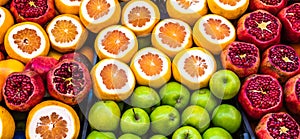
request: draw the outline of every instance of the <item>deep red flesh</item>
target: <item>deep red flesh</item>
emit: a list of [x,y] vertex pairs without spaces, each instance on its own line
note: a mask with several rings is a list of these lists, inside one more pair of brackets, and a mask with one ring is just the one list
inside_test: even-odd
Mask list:
[[299,32],[300,32],[300,4],[294,4],[294,5],[290,7],[290,8],[286,10],[286,18],[289,20],[293,27],[293,29]]
[[229,52],[228,54],[232,63],[235,65],[239,67],[243,67],[247,68],[253,66],[253,65],[256,61],[258,56],[258,49],[249,44],[243,43],[232,43],[230,47],[229,48]]
[[281,3],[282,0],[260,0],[267,5],[279,5],[277,4]]
[[[271,49],[270,48],[270,52],[269,57],[272,63],[273,64],[280,68],[280,69],[284,71],[291,72],[296,71],[299,67],[299,58],[296,54],[295,50],[287,48],[288,47],[282,46],[278,46]],[[288,62],[284,61],[287,60]]]
[[295,87],[295,91],[298,101],[300,101],[300,80],[299,78],[296,82]]
[[[295,139],[298,137],[299,133],[298,125],[297,124],[291,117],[286,114],[282,114],[276,113],[274,114],[272,114],[272,115],[267,123],[267,127],[268,131],[273,138]],[[288,129],[287,131],[285,130]],[[284,131],[286,132],[283,132]]]
[[41,16],[45,14],[48,8],[47,0],[14,0],[16,4],[16,9],[21,16],[25,18],[35,18]]

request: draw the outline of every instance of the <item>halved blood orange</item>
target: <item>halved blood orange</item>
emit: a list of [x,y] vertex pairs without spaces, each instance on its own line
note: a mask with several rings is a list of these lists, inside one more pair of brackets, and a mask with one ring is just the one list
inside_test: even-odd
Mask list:
[[56,8],[57,9],[59,13],[64,14],[73,14],[78,15],[79,13],[79,9],[81,2],[81,0],[55,0],[55,4]]
[[12,116],[4,107],[0,106],[0,138],[3,139],[12,139],[14,137],[15,129],[15,122]]
[[121,7],[118,1],[119,0],[82,0],[79,11],[79,16],[82,22],[86,27],[88,29],[93,33],[97,33],[104,28],[113,25],[117,24],[119,22],[121,14]]
[[193,26],[196,21],[201,17],[206,14],[207,14],[208,10],[207,4],[207,0],[167,0],[166,3],[166,8],[168,13],[170,17],[178,19],[180,19],[186,22],[190,25]]
[[183,50],[191,47],[193,42],[192,39],[192,33],[191,29],[189,25],[183,21],[177,19],[173,19],[169,18],[170,19],[165,19],[161,21],[157,24],[153,30],[151,39],[152,45],[166,54],[170,57],[172,58],[179,52]]
[[75,51],[76,49],[80,49],[86,40],[88,36],[88,32],[82,24],[80,20],[76,15],[68,14],[57,15],[53,20],[52,19],[45,29],[48,34],[52,48],[59,52],[63,53]]
[[249,4],[249,0],[207,0],[208,6],[210,10],[212,13],[220,15],[228,19],[236,19],[240,17],[247,9]]
[[203,48],[199,47],[194,47],[182,51],[177,54],[174,58],[172,64],[172,70],[174,79],[183,84],[187,86],[189,89],[194,90],[209,86],[208,85],[209,79],[216,70],[217,69],[217,65],[214,57],[210,52]]
[[8,29],[14,24],[14,20],[12,15],[9,10],[3,7],[0,7],[0,43],[1,45],[4,41],[4,37]]
[[94,45],[96,53],[100,59],[110,58],[114,58],[122,61],[126,63],[130,62],[131,59],[133,55],[137,52],[138,48],[138,43],[135,34],[129,29],[121,25],[112,25],[100,31],[96,38]]
[[37,105],[31,110],[30,111],[27,118],[26,127],[26,138],[31,139],[35,138],[50,139],[58,138],[59,139],[74,139],[78,137],[80,129],[80,121],[78,116],[74,109],[70,106],[61,102],[53,100],[48,100],[42,102]]
[[131,61],[130,66],[136,78],[138,84],[140,85],[144,85],[156,88],[160,87],[169,81],[171,77],[171,62],[169,58],[169,57],[159,50],[155,48],[151,47],[146,47],[144,48],[139,50],[134,56]]
[[134,89],[136,80],[135,79],[134,75],[129,66],[125,63],[121,61],[114,59],[105,59],[101,60],[93,67],[91,71],[91,75],[93,83],[94,93],[97,97],[98,99],[103,100],[112,100],[119,101],[127,99],[132,93]]
[[25,63],[26,63],[31,59],[38,56],[44,56],[48,54],[50,48],[50,44],[49,39],[46,32],[45,31],[39,24],[32,22],[24,22],[16,24],[9,28],[5,36],[4,45],[7,52],[10,57],[21,61]]
[[228,45],[235,40],[236,36],[236,31],[234,27],[230,21],[223,17],[215,14],[209,14],[202,17],[196,22],[194,27],[193,28],[193,38],[196,45],[199,46],[203,47],[208,50],[214,54],[220,54],[221,51]]
[[160,19],[160,13],[158,8],[155,3],[149,0],[134,0],[129,2],[123,7],[121,20],[123,25],[127,27],[133,31],[137,36],[144,36],[148,34],[152,31],[153,28]]

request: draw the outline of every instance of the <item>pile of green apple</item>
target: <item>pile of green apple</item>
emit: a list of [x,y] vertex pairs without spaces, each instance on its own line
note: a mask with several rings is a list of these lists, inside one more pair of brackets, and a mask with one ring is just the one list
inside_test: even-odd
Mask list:
[[139,139],[143,138],[158,139],[165,139],[169,138],[176,139],[205,139],[214,138],[233,139],[232,135],[239,130],[242,119],[241,113],[233,105],[221,103],[224,100],[230,100],[236,96],[240,88],[240,81],[237,75],[233,72],[229,70],[219,70],[213,74],[209,82],[209,88],[203,88],[198,90],[190,91],[183,85],[174,81],[169,82],[157,90],[154,89],[147,86],[140,86],[136,87],[130,98],[122,102],[108,101],[98,101],[93,104],[89,111],[88,120],[92,130],[86,139]]

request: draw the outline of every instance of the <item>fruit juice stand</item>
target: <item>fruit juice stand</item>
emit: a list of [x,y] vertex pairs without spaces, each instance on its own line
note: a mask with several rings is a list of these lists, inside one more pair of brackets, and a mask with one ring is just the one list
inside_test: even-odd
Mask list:
[[187,138],[196,139],[223,138],[228,139],[300,138],[300,89],[300,0],[126,0],[0,0],[0,138],[6,139],[41,138],[119,139],[183,139]]

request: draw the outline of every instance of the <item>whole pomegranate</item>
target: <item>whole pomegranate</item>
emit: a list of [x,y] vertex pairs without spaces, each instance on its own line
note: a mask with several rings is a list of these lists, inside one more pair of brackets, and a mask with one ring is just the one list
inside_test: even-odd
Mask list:
[[245,112],[250,118],[257,120],[259,119],[266,114],[272,112],[277,112],[282,108],[283,104],[283,91],[281,86],[277,79],[269,75],[255,74],[248,76],[243,83],[238,96],[238,101]]
[[288,110],[294,114],[299,115],[300,117],[300,74],[296,74],[298,75],[294,76],[288,80],[285,84],[284,89],[284,93],[285,103]]
[[238,20],[237,27],[237,38],[242,41],[255,44],[259,49],[263,51],[272,45],[278,44],[280,43],[281,35],[282,25],[279,19],[268,12],[264,10],[258,10],[251,12],[244,15]]
[[32,59],[26,64],[25,69],[26,70],[31,70],[37,72],[43,79],[44,80],[45,80],[48,72],[52,67],[58,63],[58,62],[59,61],[54,58],[46,56],[38,56]]
[[265,10],[269,12],[274,15],[276,15],[279,11],[285,7],[286,7],[288,0],[250,0],[249,7],[251,11],[254,11],[260,9]]
[[283,83],[291,77],[300,72],[300,59],[298,55],[295,50],[291,46],[280,44],[269,47],[262,55],[262,59],[260,67],[260,72],[264,74],[268,74],[276,78],[277,78],[280,83]]
[[4,84],[3,89],[3,97],[8,108],[11,110],[22,111],[20,112],[28,111],[33,107],[42,101],[43,98],[45,94],[45,89],[43,81],[39,74],[33,71],[26,71],[22,72],[15,72],[10,74],[7,78]]
[[298,124],[288,113],[284,112],[280,112],[276,113],[270,113],[265,115],[259,122],[255,129],[255,132],[258,138],[259,139],[299,139],[300,137],[300,129]]
[[92,64],[86,56],[79,52],[70,52],[72,53],[67,53],[61,56],[59,60],[60,61],[64,60],[65,59],[72,59],[76,61],[80,62],[86,65],[89,70],[94,66]]
[[55,11],[54,0],[12,0],[10,6],[10,10],[15,18],[17,22],[29,21],[37,23],[41,25],[43,25],[55,17],[56,13]]

